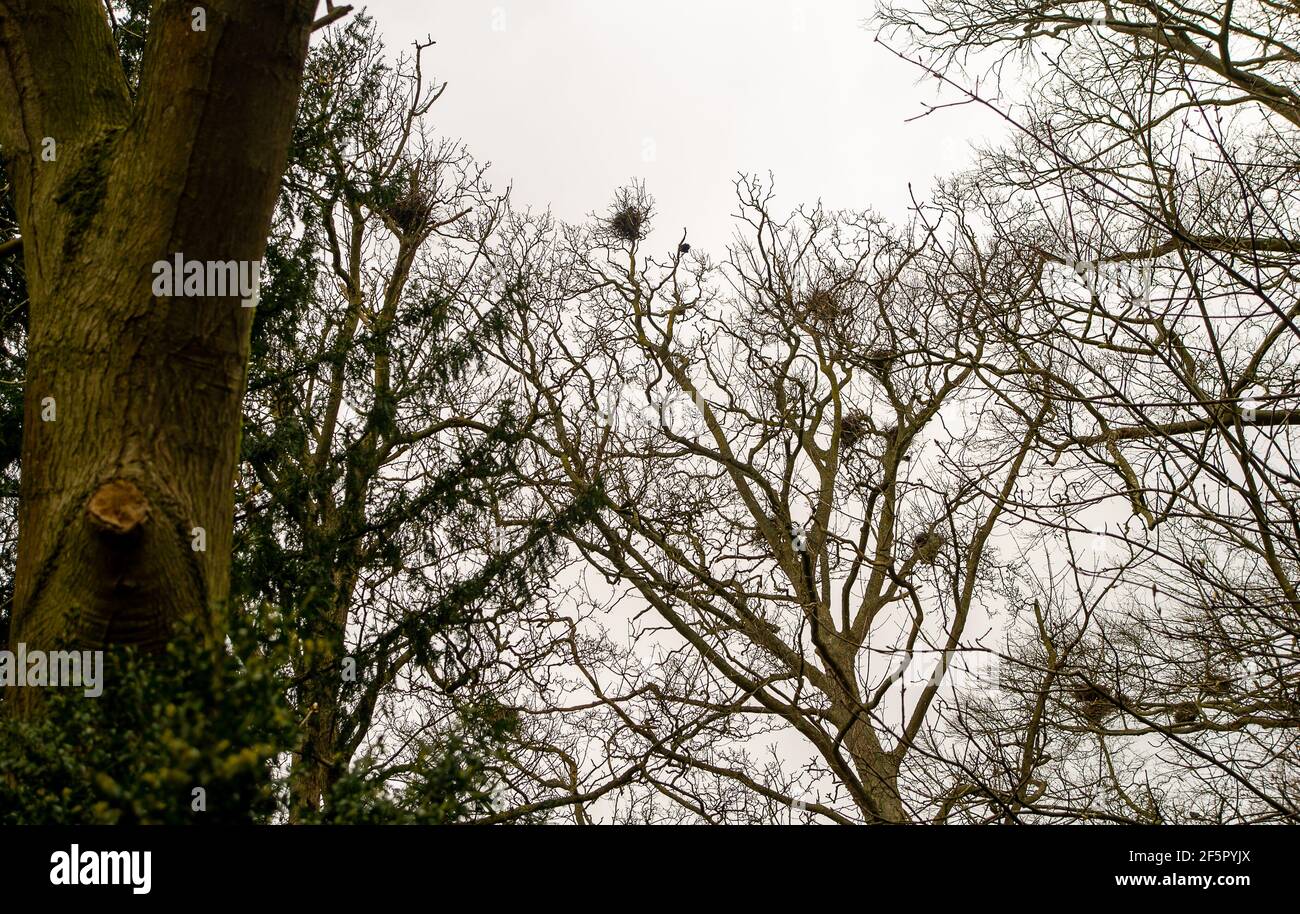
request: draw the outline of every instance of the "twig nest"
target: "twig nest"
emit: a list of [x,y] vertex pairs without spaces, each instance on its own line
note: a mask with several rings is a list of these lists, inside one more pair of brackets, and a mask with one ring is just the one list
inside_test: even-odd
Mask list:
[[1180,724],[1187,724],[1195,722],[1199,716],[1199,708],[1193,703],[1188,702],[1180,705],[1175,708],[1173,714],[1174,722]]
[[648,216],[642,209],[636,206],[629,206],[616,212],[610,219],[610,227],[616,236],[626,241],[637,241],[643,239]]
[[632,243],[642,240],[648,233],[651,220],[653,216],[653,200],[646,192],[643,185],[638,183],[620,188],[615,195],[604,221],[606,230],[614,239],[627,243]]
[[1080,713],[1088,720],[1093,723],[1101,723],[1115,711],[1114,707],[1108,702],[1103,700],[1096,702],[1089,702],[1080,706]]
[[433,211],[433,202],[428,193],[413,182],[407,191],[399,195],[383,209],[382,213],[404,234],[410,235],[418,234],[430,225]]
[[852,449],[863,440],[869,430],[869,420],[867,415],[864,411],[854,410],[844,416],[841,422],[840,435],[840,447],[846,450]]
[[800,305],[800,309],[807,319],[814,322],[825,324],[834,323],[840,316],[843,309],[839,300],[830,290],[815,288],[805,296]]
[[881,347],[869,350],[862,356],[868,370],[880,374],[888,372],[898,357],[898,353],[891,349]]
[[1074,688],[1073,695],[1079,706],[1079,712],[1085,719],[1097,725],[1114,714],[1118,709],[1116,705],[1105,692],[1099,689],[1085,684]]
[[913,558],[917,564],[931,565],[935,563],[947,541],[946,535],[937,530],[930,530],[919,533],[912,538]]
[[1076,686],[1073,690],[1073,694],[1075,701],[1081,704],[1091,703],[1101,701],[1105,701],[1105,695],[1101,690],[1089,685],[1084,684]]

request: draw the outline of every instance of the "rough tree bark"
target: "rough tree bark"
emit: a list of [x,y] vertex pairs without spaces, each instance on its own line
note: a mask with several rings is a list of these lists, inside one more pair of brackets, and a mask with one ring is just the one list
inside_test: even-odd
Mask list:
[[[86,649],[117,643],[159,648],[180,623],[201,629],[228,597],[234,480],[253,311],[236,296],[154,298],[152,265],[181,253],[187,261],[260,262],[286,155],[317,0],[157,0],[137,100],[133,105],[99,0],[0,0],[0,144],[14,180],[30,301],[18,554],[11,639],[34,648],[74,644]],[[193,549],[195,528],[203,528],[206,549]]]

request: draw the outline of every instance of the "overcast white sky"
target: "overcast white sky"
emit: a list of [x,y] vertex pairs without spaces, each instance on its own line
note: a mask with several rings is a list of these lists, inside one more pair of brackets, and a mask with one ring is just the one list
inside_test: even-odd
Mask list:
[[492,162],[495,186],[513,182],[516,202],[553,211],[569,221],[603,208],[616,187],[634,177],[644,178],[657,201],[662,243],[674,242],[682,226],[689,227],[692,243],[716,254],[732,234],[733,178],[739,171],[775,174],[781,209],[820,198],[831,208],[873,208],[897,220],[905,218],[910,180],[921,193],[935,175],[953,171],[967,159],[967,143],[1002,130],[989,113],[968,105],[905,124],[936,97],[937,84],[878,46],[865,24],[875,0],[374,0],[367,4],[392,51],[430,35],[438,42],[429,58],[435,78],[451,83],[434,113],[439,132],[465,140],[478,159]]

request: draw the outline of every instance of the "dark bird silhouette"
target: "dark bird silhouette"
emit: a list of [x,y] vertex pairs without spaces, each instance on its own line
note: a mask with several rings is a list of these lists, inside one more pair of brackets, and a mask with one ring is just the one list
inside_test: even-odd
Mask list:
[[691,244],[683,242],[679,245],[678,252],[679,254],[684,255],[689,254],[691,250]]

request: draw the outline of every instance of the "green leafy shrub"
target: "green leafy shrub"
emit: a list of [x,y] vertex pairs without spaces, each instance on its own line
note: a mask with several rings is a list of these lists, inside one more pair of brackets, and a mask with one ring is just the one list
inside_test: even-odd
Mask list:
[[[292,741],[294,722],[284,698],[274,656],[249,649],[243,662],[226,645],[206,646],[195,639],[179,638],[160,655],[144,655],[128,648],[105,651],[102,696],[89,698],[79,689],[51,689],[29,716],[0,715],[0,824],[228,824],[267,821],[275,814],[278,790],[273,761]],[[255,633],[242,628],[231,631],[231,644],[251,645]]]

